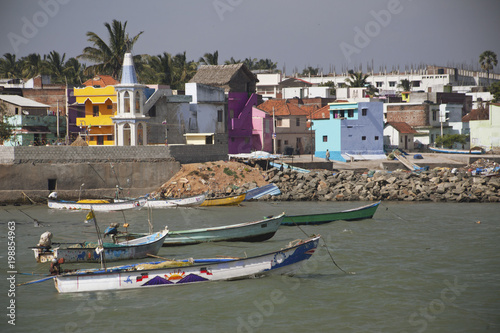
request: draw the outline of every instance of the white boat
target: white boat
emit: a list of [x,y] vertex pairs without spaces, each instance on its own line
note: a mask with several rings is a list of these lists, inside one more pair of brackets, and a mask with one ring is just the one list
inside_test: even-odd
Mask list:
[[180,198],[176,198],[156,199],[148,198],[145,206],[153,208],[166,208],[187,207],[200,206],[205,200],[205,194],[201,194],[195,196]]
[[132,209],[139,209],[145,205],[147,200],[146,198],[139,198],[135,199],[116,202],[111,202],[107,200],[93,199],[75,201],[57,200],[57,192],[52,192],[48,198],[48,207],[54,209],[81,210],[89,210],[93,209],[95,211],[116,211]]
[[[112,261],[134,259],[140,259],[148,257],[148,255],[156,255],[159,251],[168,233],[168,229],[166,228],[159,232],[139,238],[118,243],[103,243],[104,255],[105,261]],[[37,262],[49,262],[55,258],[59,259],[63,258],[66,263],[79,262],[100,262],[100,256],[97,250],[99,246],[97,242],[85,242],[81,243],[58,245],[57,243],[53,243],[51,248],[39,247],[39,246],[32,248]]]
[[164,261],[136,264],[114,267],[106,269],[78,270],[55,276],[54,281],[56,289],[61,293],[82,292],[156,287],[165,286],[184,285],[194,283],[225,280],[231,280],[258,277],[274,274],[291,274],[300,268],[300,264],[311,257],[318,245],[320,236],[314,236],[308,239],[296,241],[281,250],[247,258],[233,258],[191,259],[180,261]]

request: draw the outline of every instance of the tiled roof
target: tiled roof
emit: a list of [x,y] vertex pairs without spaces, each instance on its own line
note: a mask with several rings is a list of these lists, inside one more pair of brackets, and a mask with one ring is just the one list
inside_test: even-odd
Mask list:
[[468,122],[472,120],[488,120],[489,118],[489,112],[488,108],[477,108],[479,109],[474,109],[469,113],[462,117],[462,122]]
[[225,85],[229,83],[238,72],[238,71],[242,71],[250,79],[258,82],[256,75],[249,71],[247,67],[242,62],[237,64],[217,65],[203,65],[199,67],[196,73],[193,77],[189,82],[193,83],[197,83],[211,85]]
[[328,119],[330,118],[330,114],[329,105],[327,105],[315,111],[312,116],[312,119]]
[[415,129],[405,122],[389,122],[386,124],[390,125],[396,129],[399,133],[406,134],[416,134],[417,132]]
[[88,80],[83,83],[84,86],[96,86],[105,87],[109,85],[117,85],[119,82],[109,75],[97,75],[93,78]]
[[310,113],[309,109],[304,109],[295,104],[290,103],[286,100],[280,99],[273,99],[265,102],[257,106],[257,108],[270,114],[273,115],[273,107],[274,109],[274,116],[278,116],[303,115],[308,116]]
[[46,108],[50,108],[50,106],[45,104],[40,103],[27,98],[16,95],[0,95],[0,99],[6,102],[11,104],[16,105],[23,107],[27,107]]

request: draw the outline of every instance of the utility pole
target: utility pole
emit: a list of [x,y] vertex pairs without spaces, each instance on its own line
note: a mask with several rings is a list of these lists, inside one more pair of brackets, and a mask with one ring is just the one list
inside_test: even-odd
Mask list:
[[57,134],[57,138],[58,140],[60,136],[59,121],[59,100],[57,100],[57,116],[56,120]]
[[68,105],[68,91],[67,78],[65,77],[66,86],[65,89],[65,107],[66,125],[66,136],[65,141],[66,145],[69,145],[69,124]]
[[276,152],[276,134],[275,111],[274,106],[273,109],[273,153],[275,156]]

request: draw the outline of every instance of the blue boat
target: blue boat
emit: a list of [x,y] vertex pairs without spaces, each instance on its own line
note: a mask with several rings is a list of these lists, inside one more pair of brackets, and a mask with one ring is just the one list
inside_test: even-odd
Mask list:
[[246,192],[245,201],[248,201],[252,199],[257,199],[265,195],[277,195],[281,194],[280,189],[274,184],[268,184],[263,186],[254,188],[255,189],[251,189]]

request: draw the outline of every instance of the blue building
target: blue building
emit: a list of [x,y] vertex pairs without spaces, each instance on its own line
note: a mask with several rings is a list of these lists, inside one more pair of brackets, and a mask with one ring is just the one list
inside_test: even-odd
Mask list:
[[317,111],[314,116],[313,130],[315,131],[315,157],[326,158],[326,151],[328,148],[330,155],[330,159],[343,162],[353,159],[377,159],[385,157],[383,146],[383,130],[384,126],[383,117],[383,102],[340,102],[338,103],[329,103],[328,110],[325,107]]

